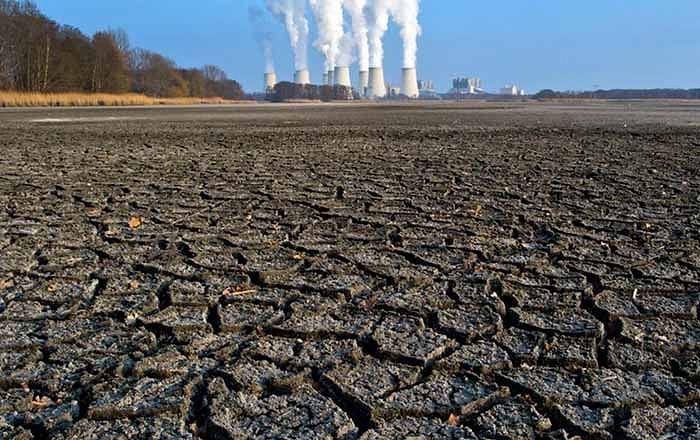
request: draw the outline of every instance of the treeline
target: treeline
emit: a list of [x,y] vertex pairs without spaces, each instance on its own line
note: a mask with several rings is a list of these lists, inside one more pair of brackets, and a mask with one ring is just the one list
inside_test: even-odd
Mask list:
[[312,100],[325,102],[339,100],[351,100],[355,98],[352,88],[338,85],[333,86],[305,84],[305,85],[288,82],[280,82],[275,85],[274,89],[270,94],[269,99],[274,102],[283,102],[295,100]]
[[621,89],[588,91],[576,92],[570,91],[562,92],[547,89],[541,91],[533,97],[537,99],[602,99],[613,100],[618,99],[622,100],[627,99],[687,99],[689,100],[700,99],[700,89]]
[[59,24],[46,17],[32,1],[0,0],[0,90],[52,93],[71,92],[114,93],[134,92],[156,97],[178,98],[183,97],[241,99],[244,93],[239,83],[228,78],[223,70],[215,66],[206,66],[200,69],[180,69],[173,60],[152,51],[131,47],[126,32],[119,30],[106,30],[89,37],[76,28]]

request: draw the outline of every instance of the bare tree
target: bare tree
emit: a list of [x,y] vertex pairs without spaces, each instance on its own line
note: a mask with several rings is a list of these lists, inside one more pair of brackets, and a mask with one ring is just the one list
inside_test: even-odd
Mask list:
[[212,64],[199,69],[181,69],[171,60],[159,54],[143,49],[132,49],[127,33],[120,28],[96,33],[91,39],[75,28],[59,25],[42,14],[35,4],[28,0],[0,0],[0,90],[52,92],[84,91],[118,93],[133,91],[155,96],[172,97],[186,96],[199,97],[210,97],[217,96],[235,99],[243,96],[243,92],[238,83],[229,79],[223,69]]
[[124,56],[128,57],[131,50],[130,40],[126,31],[120,28],[110,29],[106,32],[112,37],[120,51]]
[[116,42],[110,34],[106,32],[99,32],[94,35],[92,43],[94,47],[95,55],[94,57],[92,79],[92,92],[101,92],[120,93],[128,91],[129,82],[126,57],[119,49]]
[[202,70],[204,76],[206,80],[211,81],[224,81],[228,78],[225,72],[220,67],[212,65],[205,65]]

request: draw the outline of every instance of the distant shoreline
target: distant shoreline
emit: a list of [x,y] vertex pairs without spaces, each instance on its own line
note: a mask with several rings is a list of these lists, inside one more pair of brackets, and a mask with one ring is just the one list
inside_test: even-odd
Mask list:
[[417,105],[431,103],[496,103],[529,104],[544,103],[563,104],[628,103],[649,103],[656,102],[661,103],[696,104],[700,103],[700,99],[664,98],[631,98],[627,99],[585,98],[570,97],[566,98],[546,98],[524,97],[514,98],[490,96],[478,97],[471,97],[466,99],[414,100],[335,100],[325,103],[318,100],[304,100],[300,99],[277,102],[261,101],[251,99],[245,100],[230,100],[219,98],[163,98],[153,97],[137,94],[101,94],[79,93],[49,93],[7,92],[0,91],[0,108],[68,108],[91,107],[147,107],[170,106],[194,106],[201,105],[205,106],[226,105],[266,105],[335,104],[351,105],[356,104],[369,104],[384,105],[413,103]]

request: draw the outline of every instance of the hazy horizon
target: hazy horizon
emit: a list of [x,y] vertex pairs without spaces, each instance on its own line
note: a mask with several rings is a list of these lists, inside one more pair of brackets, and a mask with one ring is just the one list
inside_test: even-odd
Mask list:
[[[487,91],[494,91],[508,83],[516,83],[531,93],[546,88],[562,90],[588,90],[596,88],[687,88],[700,87],[698,79],[700,52],[700,4],[687,0],[664,2],[656,0],[640,0],[631,6],[624,0],[593,0],[583,4],[546,0],[521,1],[497,0],[489,3],[458,0],[422,0],[420,18],[423,34],[419,39],[417,67],[419,78],[433,80],[440,91],[448,89],[452,78],[458,76],[475,76],[481,78]],[[142,2],[131,0],[94,2],[89,0],[35,0],[42,11],[57,22],[78,27],[88,35],[105,28],[122,28],[128,33],[133,46],[151,49],[171,58],[184,67],[218,64],[248,91],[260,91],[265,63],[249,21],[248,7],[254,3],[264,8],[264,0],[211,0],[195,4],[182,0]],[[273,46],[277,75],[280,80],[291,79],[293,70],[292,55],[285,29],[279,21],[272,18]],[[388,82],[399,83],[402,64],[401,39],[393,22],[385,37],[385,69]],[[313,82],[319,82],[323,63],[322,55],[311,48],[309,60]],[[316,27],[310,9],[307,14],[311,25],[310,43],[316,36]]]

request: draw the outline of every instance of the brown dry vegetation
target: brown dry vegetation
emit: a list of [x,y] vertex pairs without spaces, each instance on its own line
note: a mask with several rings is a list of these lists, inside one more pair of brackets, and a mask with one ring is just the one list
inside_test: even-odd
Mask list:
[[79,93],[39,93],[17,92],[0,91],[0,107],[54,107],[87,106],[119,106],[142,105],[182,105],[205,104],[221,104],[232,103],[233,101],[220,98],[156,98],[138,94],[101,94]]

